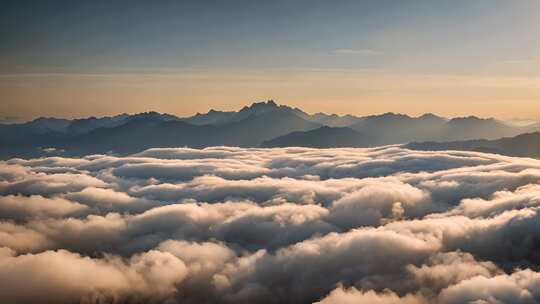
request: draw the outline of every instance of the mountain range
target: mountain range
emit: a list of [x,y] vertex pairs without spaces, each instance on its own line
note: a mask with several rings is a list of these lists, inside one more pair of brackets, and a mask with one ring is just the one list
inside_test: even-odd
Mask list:
[[515,136],[523,133],[540,131],[540,125],[536,124],[524,127],[511,125],[495,119],[483,119],[474,116],[450,119],[431,114],[414,117],[402,114],[388,113],[363,117],[320,113],[308,114],[300,109],[278,104],[271,100],[264,102],[256,102],[237,111],[221,111],[213,110],[183,118],[173,115],[154,112],[148,112],[130,115],[126,114],[107,117],[92,117],[72,120],[57,118],[39,118],[29,122],[20,124],[0,124],[0,158],[31,157],[60,153],[64,155],[111,154],[129,154],[153,147],[179,147],[183,146],[199,148],[220,145],[247,147],[277,147],[294,146],[317,147],[368,147],[382,145],[415,142],[456,142],[477,139],[493,140],[503,137]]
[[478,140],[453,141],[447,142],[414,142],[404,146],[410,149],[432,151],[443,150],[458,150],[483,152],[501,154],[511,156],[540,158],[540,132],[535,132],[533,133],[527,133],[512,137],[507,137],[495,140],[478,139]]

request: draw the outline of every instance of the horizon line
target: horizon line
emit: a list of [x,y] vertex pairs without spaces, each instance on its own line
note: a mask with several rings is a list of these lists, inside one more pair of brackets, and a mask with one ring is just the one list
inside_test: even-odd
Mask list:
[[270,102],[274,102],[277,107],[285,107],[302,111],[302,112],[311,116],[319,114],[342,117],[349,116],[357,118],[362,118],[387,115],[388,114],[399,116],[405,116],[411,118],[420,118],[427,115],[431,115],[448,120],[464,118],[474,118],[487,120],[492,119],[514,125],[520,125],[520,121],[522,126],[529,125],[540,122],[540,119],[528,118],[523,118],[503,119],[493,116],[468,115],[458,116],[446,116],[438,114],[435,112],[427,112],[417,115],[412,115],[401,112],[388,111],[384,112],[368,113],[359,115],[349,113],[345,114],[329,113],[320,111],[318,112],[309,112],[305,111],[299,107],[278,103],[273,99],[269,99],[262,101],[255,101],[247,104],[236,110],[223,110],[214,108],[210,108],[207,112],[196,112],[186,116],[180,116],[174,113],[150,109],[145,111],[121,112],[122,113],[104,115],[100,116],[96,115],[71,117],[59,116],[38,116],[28,119],[19,119],[19,117],[7,116],[0,116],[0,124],[8,125],[11,124],[22,124],[41,119],[60,119],[71,120],[113,117],[124,115],[130,115],[130,116],[149,113],[157,113],[161,115],[171,115],[180,119],[184,119],[199,115],[205,115],[212,111],[219,112],[238,112],[247,107],[251,107],[256,104],[267,104]]

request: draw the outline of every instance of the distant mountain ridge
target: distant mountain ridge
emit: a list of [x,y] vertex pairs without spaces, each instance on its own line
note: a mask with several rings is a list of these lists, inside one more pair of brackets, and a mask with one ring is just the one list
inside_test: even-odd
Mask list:
[[[301,118],[294,109],[276,104],[271,101],[254,104],[239,111],[215,124],[200,124],[204,120],[217,121],[200,115],[187,118],[180,118],[173,115],[149,112],[132,115],[122,115],[110,117],[81,119],[70,121],[45,118],[24,124],[0,125],[0,158],[23,157],[33,157],[50,154],[55,151],[61,151],[66,155],[81,155],[103,153],[129,154],[153,147],[171,147],[186,146],[199,148],[218,145],[249,147],[257,147],[264,141],[286,134],[294,130],[303,131],[318,128],[320,124]],[[45,123],[50,121],[56,125],[54,129]],[[189,123],[196,116],[199,123]],[[209,111],[210,116],[216,116],[216,111]],[[35,127],[37,121],[40,126]]]
[[181,118],[174,115],[155,112],[146,112],[132,115],[126,114],[104,117],[91,117],[78,119],[40,118],[21,124],[0,124],[0,158],[23,157],[33,157],[47,155],[61,151],[66,155],[81,155],[99,153],[129,154],[153,147],[204,147],[218,145],[249,147],[271,147],[294,146],[319,147],[362,147],[413,142],[454,141],[478,139],[493,139],[512,136],[529,132],[540,131],[540,124],[523,127],[512,126],[494,119],[484,119],[473,116],[449,119],[428,113],[418,117],[412,117],[403,114],[389,113],[362,117],[321,113],[309,114],[300,109],[278,104],[270,100],[263,102],[256,102],[237,111],[223,111],[211,110],[206,113]]
[[272,147],[286,147],[295,146],[317,148],[346,147],[367,147],[373,145],[373,139],[347,127],[335,127],[323,126],[317,129],[305,131],[297,131],[263,142],[261,146],[269,148]]
[[405,146],[410,149],[417,150],[437,151],[438,150],[460,150],[493,153],[511,156],[522,157],[540,158],[540,132],[536,132],[532,133],[527,133],[512,137],[507,137],[495,140],[485,140],[485,139],[461,141],[443,142],[432,142],[410,143]]

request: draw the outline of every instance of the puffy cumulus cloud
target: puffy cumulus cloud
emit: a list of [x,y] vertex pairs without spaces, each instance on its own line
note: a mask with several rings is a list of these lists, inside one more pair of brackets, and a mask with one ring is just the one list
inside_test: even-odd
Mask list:
[[0,162],[0,181],[6,182],[14,181],[14,180],[23,178],[29,174],[30,170],[27,168],[22,166],[16,165],[8,165],[8,162]]
[[534,209],[524,209],[504,212],[496,217],[473,219],[463,216],[442,217],[438,216],[430,216],[420,220],[392,222],[383,227],[403,234],[412,235],[440,244],[441,248],[445,251],[461,250],[472,254],[479,258],[491,260],[506,270],[510,270],[516,267],[532,267],[540,257],[537,235],[532,232],[538,230],[540,225],[538,210]]
[[130,156],[91,155],[79,158],[53,157],[0,161],[0,295],[3,303],[415,303],[540,303],[540,161],[474,152],[446,151],[410,151],[397,145],[365,149],[311,149],[307,148],[249,149],[231,147],[150,149]]
[[311,239],[281,249],[274,253],[259,252],[256,258],[235,268],[229,269],[220,275],[225,276],[230,285],[228,286],[229,298],[237,300],[247,301],[251,299],[242,297],[253,287],[249,282],[256,282],[258,289],[274,295],[274,299],[258,300],[267,303],[279,303],[280,299],[288,299],[294,303],[314,301],[321,295],[340,282],[348,284],[358,284],[365,288],[376,288],[386,284],[397,284],[401,277],[405,266],[411,263],[420,263],[438,248],[429,242],[390,231],[384,231],[371,228],[366,228],[344,233],[331,233],[325,236]]
[[220,288],[219,273],[238,259],[237,253],[222,243],[208,242],[202,242],[200,243],[174,240],[169,240],[162,243],[158,246],[158,250],[173,254],[184,262],[188,269],[188,275],[178,288],[184,299],[195,298],[198,302],[206,300],[207,301],[216,300],[218,297],[218,291]]
[[477,198],[471,198],[462,200],[460,205],[446,213],[448,215],[465,215],[469,217],[483,217],[494,216],[508,210],[528,208],[529,207],[536,207],[540,206],[540,186],[530,184],[525,186],[520,187],[514,192],[506,190],[500,191],[493,193],[489,199]]
[[323,181],[307,179],[261,177],[245,180],[229,180],[219,177],[206,175],[195,178],[188,182],[178,184],[164,183],[130,188],[130,194],[139,197],[145,197],[165,201],[176,201],[188,198],[208,202],[218,202],[230,199],[246,199],[260,203],[269,202],[281,202],[290,201],[301,204],[309,204],[318,203],[327,205],[347,192],[358,187],[356,179],[335,180],[327,180]]
[[[131,253],[152,248],[164,240],[171,239],[197,240],[217,239],[250,249],[276,249],[284,245],[289,245],[307,238],[337,230],[337,228],[323,219],[329,211],[319,206],[287,204],[263,207],[250,203],[229,202],[227,203],[207,204],[187,203],[161,206],[136,215],[113,213],[105,215],[90,215],[80,218],[60,218],[30,221],[23,226],[7,223],[20,229],[24,228],[46,240],[44,249],[51,248],[62,248],[86,253],[114,250],[118,253]],[[35,244],[32,248],[38,248],[39,244]],[[0,232],[4,231],[0,225]]]
[[408,295],[401,297],[388,290],[378,293],[372,290],[366,292],[360,291],[355,288],[345,289],[341,286],[334,290],[327,296],[323,299],[315,303],[318,304],[333,304],[337,303],[344,304],[356,304],[360,303],[381,304],[423,304],[430,303],[421,296]]
[[85,257],[78,254],[63,250],[55,251],[47,251],[36,254],[28,254],[16,256],[9,248],[0,248],[0,278],[3,282],[0,287],[0,295],[5,303],[72,303],[76,302],[89,303],[112,303],[127,299],[133,302],[164,300],[175,294],[176,290],[175,286],[183,280],[187,274],[186,266],[182,261],[169,253],[158,251],[151,251],[132,256],[127,262],[113,256],[108,256],[100,259]]
[[456,252],[447,252],[445,253],[437,253],[430,257],[427,263],[419,267],[412,265],[407,265],[407,270],[412,274],[415,282],[419,285],[436,294],[442,289],[468,279],[480,276],[488,278],[504,273],[494,263],[490,262],[480,262],[475,260],[474,256],[468,253]]
[[0,219],[5,220],[23,221],[34,218],[47,218],[62,217],[77,214],[87,210],[87,206],[58,197],[52,198],[47,198],[37,195],[28,196],[14,195],[0,196]]
[[215,147],[210,147],[202,149],[194,149],[185,147],[183,148],[152,148],[133,155],[137,157],[146,157],[158,159],[174,159],[181,160],[204,159],[249,159],[253,151],[258,151],[258,149],[243,149],[234,147],[220,146]]
[[462,198],[474,198],[478,197],[487,198],[495,192],[503,190],[514,190],[520,187],[532,184],[537,184],[540,180],[540,170],[528,162],[524,164],[520,164],[521,159],[518,159],[516,164],[497,163],[489,165],[459,168],[431,173],[422,172],[417,174],[402,174],[401,177],[405,182],[415,185],[420,188],[428,190],[431,194],[434,200],[440,201],[449,204],[458,204]]
[[325,218],[328,214],[328,210],[319,206],[311,205],[307,205],[282,204],[277,206],[259,207],[251,208],[243,212],[229,218],[225,221],[215,226],[215,237],[231,243],[240,244],[243,248],[254,249],[264,249],[274,250],[283,246],[293,244],[316,235],[325,234],[339,229],[326,221]]
[[53,246],[52,242],[44,235],[27,227],[9,222],[0,222],[0,246],[9,248],[19,252],[36,252],[48,249]]
[[213,160],[185,160],[181,162],[176,161],[162,160],[158,163],[154,163],[148,162],[136,164],[126,164],[114,169],[112,174],[124,178],[145,179],[158,177],[164,180],[181,181],[190,180],[197,176],[213,174],[231,179],[237,179],[252,178],[263,175],[271,170],[262,167],[233,160],[211,159]]
[[375,179],[365,179],[359,182],[362,186],[357,190],[346,195],[332,204],[331,209],[331,220],[339,225],[351,228],[361,226],[373,226],[381,224],[382,220],[398,220],[404,218],[415,218],[436,210],[437,206],[430,201],[429,193],[399,181]]
[[540,300],[540,273],[527,269],[525,270],[519,270],[509,275],[504,274],[492,277],[478,276],[462,281],[443,290],[439,296],[439,302],[447,304],[468,303],[538,303]]
[[141,212],[159,205],[159,202],[151,201],[152,200],[134,198],[124,192],[118,192],[113,189],[88,187],[78,192],[71,192],[65,195],[64,198],[78,203],[79,204],[83,204],[92,209],[93,213],[103,213],[111,211],[122,212]]
[[76,191],[80,191],[88,187],[107,187],[106,183],[92,176],[85,174],[78,174],[64,173],[52,174],[29,172],[30,173],[13,181],[0,181],[0,195],[18,195],[39,195],[48,196]]

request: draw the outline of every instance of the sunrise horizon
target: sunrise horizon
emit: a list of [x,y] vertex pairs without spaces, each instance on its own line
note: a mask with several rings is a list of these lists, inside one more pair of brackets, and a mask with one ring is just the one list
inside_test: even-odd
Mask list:
[[259,5],[245,1],[234,1],[228,5],[209,2],[169,1],[154,5],[141,1],[130,3],[97,1],[91,5],[55,0],[51,5],[9,1],[0,14],[3,28],[15,30],[4,32],[0,52],[0,116],[27,119],[42,116],[79,117],[140,112],[150,109],[185,116],[210,109],[234,110],[249,101],[272,98],[307,111],[365,116],[371,114],[394,112],[416,115],[429,112],[451,117],[472,115],[510,120],[540,119],[540,43],[530,38],[540,33],[540,8],[536,1],[465,1],[432,3],[428,1],[345,1],[333,6],[320,1],[309,3],[298,1]]
[[9,304],[540,304],[540,38],[540,0],[276,0],[272,1],[220,0],[0,0],[0,303]]

